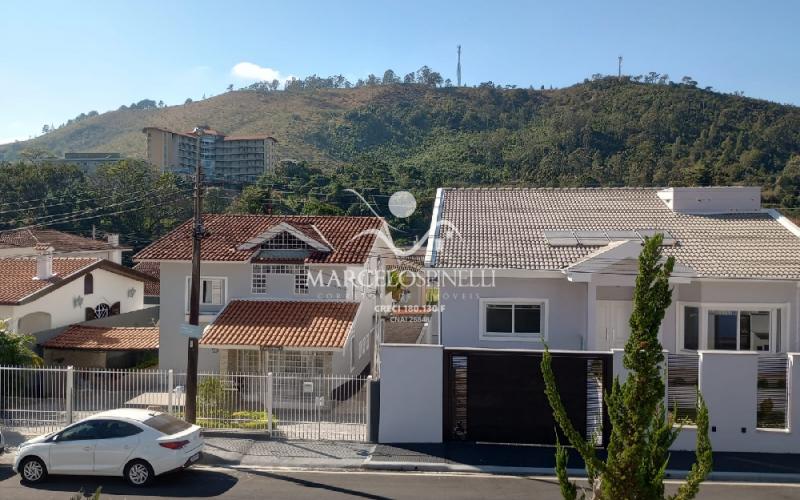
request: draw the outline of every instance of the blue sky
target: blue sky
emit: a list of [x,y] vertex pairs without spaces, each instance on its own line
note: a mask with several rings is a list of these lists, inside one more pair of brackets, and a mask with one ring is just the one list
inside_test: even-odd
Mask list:
[[664,2],[620,1],[525,2],[483,1],[281,1],[82,1],[62,2],[4,0],[0,5],[0,143],[37,135],[44,123],[57,125],[82,112],[111,110],[146,97],[177,105],[186,99],[221,93],[230,82],[239,87],[254,80],[233,75],[235,65],[246,61],[265,69],[258,74],[288,76],[344,74],[352,80],[390,68],[402,75],[426,64],[455,81],[456,44],[463,45],[463,81],[470,86],[488,80],[507,84],[562,87],[578,82],[595,73],[616,73],[617,55],[624,55],[623,73],[635,75],[653,71],[668,73],[674,81],[689,74],[701,84],[727,92],[744,91],[745,95],[800,105],[800,1],[674,1]]

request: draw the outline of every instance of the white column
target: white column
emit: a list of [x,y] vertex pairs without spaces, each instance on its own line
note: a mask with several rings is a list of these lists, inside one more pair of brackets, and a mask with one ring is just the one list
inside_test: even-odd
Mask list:
[[68,366],[66,373],[65,402],[66,425],[69,425],[73,423],[73,411],[74,389],[74,370],[73,366]]
[[596,289],[597,287],[595,283],[591,281],[587,283],[587,290],[586,339],[586,344],[584,348],[587,350],[594,350],[598,348],[598,344],[596,336]]

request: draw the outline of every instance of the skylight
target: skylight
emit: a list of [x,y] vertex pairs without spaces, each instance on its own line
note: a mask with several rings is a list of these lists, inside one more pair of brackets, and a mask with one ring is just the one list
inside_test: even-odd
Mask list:
[[571,247],[575,246],[596,247],[604,246],[615,241],[638,240],[643,241],[645,237],[651,237],[659,233],[663,235],[663,246],[672,246],[677,243],[677,239],[667,230],[653,229],[641,229],[628,231],[614,230],[548,230],[544,231],[544,235],[547,242],[550,246],[557,247]]

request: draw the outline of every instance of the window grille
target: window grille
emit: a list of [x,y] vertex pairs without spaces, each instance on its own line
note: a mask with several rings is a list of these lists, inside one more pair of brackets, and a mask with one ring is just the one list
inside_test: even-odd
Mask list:
[[307,249],[309,248],[308,244],[291,234],[285,231],[262,243],[260,247],[262,249]]
[[310,352],[279,350],[270,350],[268,358],[268,368],[270,372],[302,375],[319,376],[323,375],[325,370],[325,356],[330,354]]
[[253,264],[252,271],[252,293],[257,294],[264,294],[268,292],[268,274],[290,274],[294,276],[294,290],[296,294],[308,294],[308,267],[303,265],[281,264]]

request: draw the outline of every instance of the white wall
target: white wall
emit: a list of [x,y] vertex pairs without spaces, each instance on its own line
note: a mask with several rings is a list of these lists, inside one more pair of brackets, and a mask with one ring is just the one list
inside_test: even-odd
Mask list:
[[[85,321],[85,309],[103,303],[110,305],[116,302],[120,302],[120,313],[138,310],[143,308],[143,282],[101,269],[95,269],[92,273],[94,277],[94,294],[84,295],[84,278],[80,277],[65,285],[31,302],[22,305],[3,308],[0,312],[2,319],[12,318],[9,324],[12,330],[16,329],[19,318],[33,312],[45,312],[51,315],[50,329]],[[75,297],[83,297],[83,303],[79,305],[74,305]],[[133,297],[128,297],[128,291],[132,287],[135,291]]]
[[440,293],[440,304],[443,308],[441,316],[441,342],[448,347],[471,347],[517,349],[541,349],[544,345],[540,342],[497,340],[481,340],[479,334],[480,298],[517,298],[548,299],[548,344],[551,349],[587,349],[586,336],[587,314],[586,316],[587,290],[586,283],[573,283],[564,278],[503,278],[497,277],[493,287],[454,287],[441,280]]
[[[709,433],[714,451],[764,452],[773,453],[796,453],[800,446],[800,354],[795,353],[789,354],[789,373],[788,388],[789,402],[788,429],[756,429],[756,418],[757,370],[758,354],[714,351],[702,351],[700,365],[700,389],[709,409]],[[695,450],[696,428],[685,426],[672,448],[676,450]],[[712,432],[712,426],[716,426],[716,432]]]
[[[333,373],[339,375],[359,375],[372,360],[373,334],[372,336],[375,315],[374,302],[363,301],[357,312],[350,335],[343,349],[333,353],[332,368]],[[355,358],[351,355],[355,352]]]
[[381,344],[380,412],[379,443],[442,442],[443,416],[442,412],[443,370],[443,346],[407,344]]

